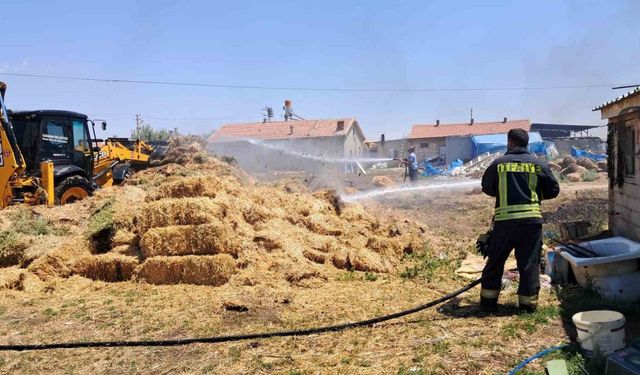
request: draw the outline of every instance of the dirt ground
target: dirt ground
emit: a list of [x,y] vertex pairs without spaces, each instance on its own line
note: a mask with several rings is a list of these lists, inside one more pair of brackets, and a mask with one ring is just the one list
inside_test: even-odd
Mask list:
[[[364,319],[408,308],[439,297],[468,283],[466,279],[455,275],[454,270],[472,249],[476,236],[485,231],[490,222],[493,202],[484,195],[467,191],[442,194],[412,192],[375,201],[361,201],[366,211],[376,216],[415,221],[425,229],[426,249],[405,255],[396,271],[385,273],[333,270],[322,283],[241,285],[230,283],[219,286],[195,285],[154,285],[136,281],[113,282],[94,281],[77,275],[38,282],[37,286],[0,289],[0,337],[3,343],[21,344],[78,341],[170,339],[304,328]],[[229,374],[486,374],[505,373],[521,360],[545,348],[569,341],[575,333],[568,322],[572,313],[580,309],[611,306],[585,291],[573,288],[542,288],[539,312],[518,316],[515,305],[515,283],[506,288],[501,298],[501,314],[486,316],[476,306],[479,292],[477,288],[442,306],[372,327],[319,335],[219,344],[202,344],[162,348],[117,348],[58,350],[30,352],[0,352],[0,373],[52,373]],[[542,204],[546,219],[545,234],[557,232],[557,221],[587,219],[595,223],[593,230],[606,229],[607,188],[604,182],[563,184],[560,198]],[[636,321],[628,316],[628,333],[637,335],[640,331]],[[634,306],[614,306],[638,318],[640,312]],[[541,371],[540,364],[533,364],[530,371]]]

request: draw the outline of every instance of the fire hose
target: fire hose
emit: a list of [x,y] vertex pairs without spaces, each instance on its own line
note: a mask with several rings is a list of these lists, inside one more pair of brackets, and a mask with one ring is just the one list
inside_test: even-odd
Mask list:
[[381,316],[359,321],[312,328],[297,329],[267,332],[207,337],[164,340],[118,341],[99,341],[71,342],[36,344],[16,344],[0,345],[0,351],[24,351],[58,349],[93,348],[112,347],[155,347],[178,346],[200,343],[221,343],[248,340],[265,339],[275,337],[305,336],[330,332],[336,332],[361,327],[366,327],[419,312],[437,305],[456,297],[480,284],[482,279],[478,279],[455,291],[427,303],[405,310]]

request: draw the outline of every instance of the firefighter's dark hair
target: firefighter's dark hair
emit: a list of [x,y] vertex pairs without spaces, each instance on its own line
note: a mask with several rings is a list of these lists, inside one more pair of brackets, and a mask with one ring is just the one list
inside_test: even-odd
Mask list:
[[525,130],[520,128],[515,128],[517,129],[513,129],[509,130],[508,135],[508,140],[511,141],[512,145],[518,147],[526,147],[528,146],[529,138],[528,134]]

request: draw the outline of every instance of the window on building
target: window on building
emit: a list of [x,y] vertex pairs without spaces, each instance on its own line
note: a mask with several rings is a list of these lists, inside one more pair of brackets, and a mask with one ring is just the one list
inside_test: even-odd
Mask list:
[[420,143],[420,148],[427,148],[429,147],[429,143]]
[[635,145],[636,137],[636,131],[631,127],[627,126],[623,126],[618,139],[619,145],[622,155],[624,163],[624,177],[632,177],[635,175],[636,143]]
[[399,158],[399,149],[394,149],[393,152],[393,158]]

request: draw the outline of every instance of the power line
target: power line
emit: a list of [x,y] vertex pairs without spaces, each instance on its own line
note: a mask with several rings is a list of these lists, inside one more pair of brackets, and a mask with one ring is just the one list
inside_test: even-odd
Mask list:
[[159,81],[151,80],[140,80],[120,79],[98,78],[71,76],[45,75],[38,74],[12,73],[0,72],[3,75],[22,77],[55,79],[113,83],[143,84],[154,85],[189,86],[218,88],[237,89],[274,90],[301,91],[340,92],[434,92],[495,91],[511,91],[544,90],[579,89],[601,88],[624,85],[607,83],[599,84],[593,84],[546,86],[496,87],[456,88],[338,88],[316,87],[300,87],[239,85],[192,82]]

